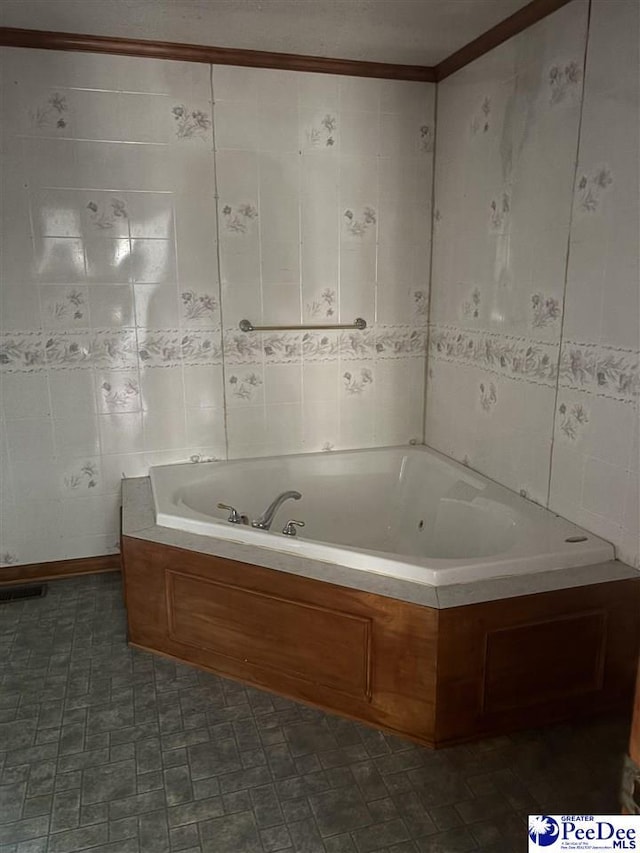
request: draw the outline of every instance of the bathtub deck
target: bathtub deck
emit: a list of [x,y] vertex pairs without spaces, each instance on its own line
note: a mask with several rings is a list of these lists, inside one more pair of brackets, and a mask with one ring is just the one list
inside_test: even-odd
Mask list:
[[277,570],[289,574],[332,583],[340,586],[407,602],[440,609],[509,598],[618,580],[640,579],[640,571],[617,561],[612,561],[568,569],[544,571],[528,574],[500,577],[468,583],[460,583],[437,587],[288,554],[247,544],[218,539],[163,527],[156,525],[151,487],[149,477],[127,479],[123,481],[123,534],[129,537],[247,563]]

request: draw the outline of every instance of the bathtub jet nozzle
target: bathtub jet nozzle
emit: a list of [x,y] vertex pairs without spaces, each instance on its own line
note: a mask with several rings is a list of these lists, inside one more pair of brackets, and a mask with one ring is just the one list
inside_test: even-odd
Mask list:
[[294,490],[290,490],[281,493],[277,496],[260,516],[251,522],[252,527],[264,530],[269,530],[273,522],[276,512],[284,502],[290,499],[297,500],[302,499],[302,494]]

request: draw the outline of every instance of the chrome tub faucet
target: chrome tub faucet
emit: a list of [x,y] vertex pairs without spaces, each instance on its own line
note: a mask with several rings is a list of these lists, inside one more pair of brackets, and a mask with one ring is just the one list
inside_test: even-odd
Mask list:
[[299,500],[303,496],[299,491],[289,490],[278,495],[260,516],[251,522],[252,527],[264,530],[270,530],[274,517],[277,511],[284,502],[290,499]]
[[229,510],[229,515],[227,521],[231,523],[238,524],[242,524],[246,525],[249,523],[248,516],[244,514],[239,513],[233,506],[229,505],[219,502],[216,506],[221,509]]

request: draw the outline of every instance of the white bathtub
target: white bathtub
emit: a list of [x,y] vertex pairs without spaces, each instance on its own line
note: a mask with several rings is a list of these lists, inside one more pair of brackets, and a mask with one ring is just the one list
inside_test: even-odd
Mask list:
[[[150,475],[158,525],[207,536],[244,543],[429,585],[442,585],[593,564],[615,559],[612,545],[433,450],[420,446],[285,456],[225,462],[176,464],[151,468]],[[216,508],[220,501],[255,520],[279,492],[295,489],[303,494],[301,500],[286,502],[277,512],[270,532],[227,522],[228,511]],[[290,518],[306,522],[296,537],[283,535],[282,528]]]

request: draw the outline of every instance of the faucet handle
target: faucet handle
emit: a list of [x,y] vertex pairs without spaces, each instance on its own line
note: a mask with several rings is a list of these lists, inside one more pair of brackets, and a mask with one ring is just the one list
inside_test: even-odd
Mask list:
[[230,513],[227,520],[232,523],[246,523],[246,519],[247,517],[239,513],[233,506],[229,505],[220,502],[216,505],[220,509],[224,509],[229,510]]
[[296,536],[297,532],[295,527],[304,527],[306,522],[298,520],[292,519],[287,522],[287,523],[281,532],[285,535],[292,536]]

